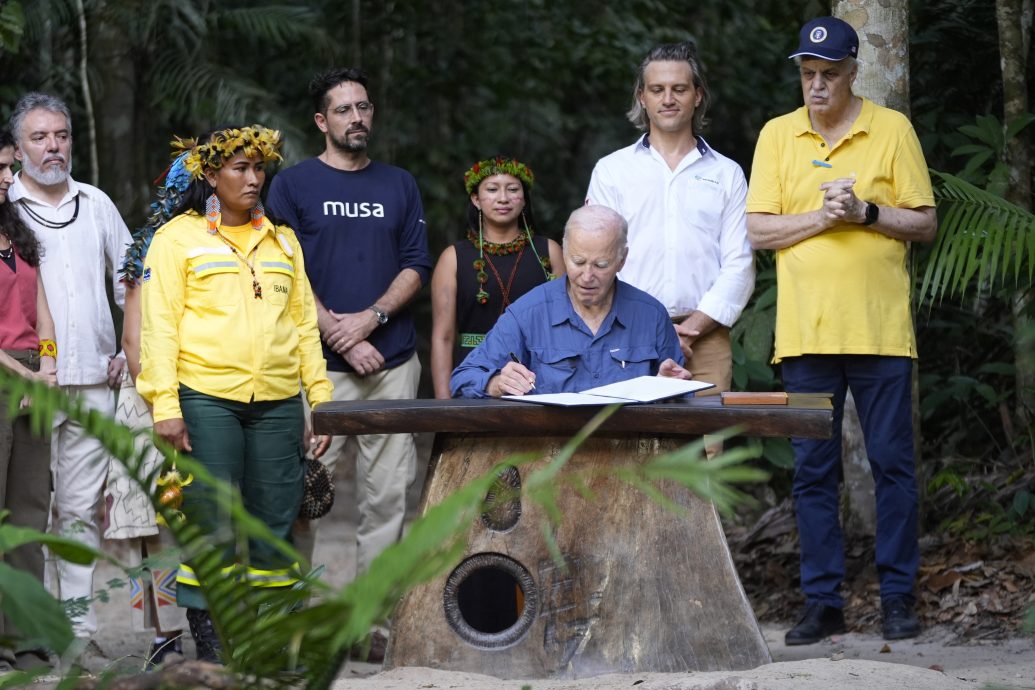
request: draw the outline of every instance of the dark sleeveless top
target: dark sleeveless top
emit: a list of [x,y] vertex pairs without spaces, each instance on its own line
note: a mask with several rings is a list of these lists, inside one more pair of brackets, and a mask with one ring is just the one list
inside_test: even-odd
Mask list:
[[[534,287],[546,281],[545,270],[530,247],[526,245],[522,251],[500,256],[483,254],[487,264],[484,270],[488,277],[484,288],[488,295],[487,304],[478,304],[477,297],[480,287],[473,264],[479,257],[478,248],[467,238],[453,244],[457,257],[456,295],[457,340],[454,349],[454,366],[458,365],[481,341],[505,309],[501,287],[491,267],[495,268],[503,285],[507,285],[513,272],[513,280],[508,291],[511,304]],[[533,244],[540,257],[549,262],[549,248],[548,239],[540,235],[533,235]]]

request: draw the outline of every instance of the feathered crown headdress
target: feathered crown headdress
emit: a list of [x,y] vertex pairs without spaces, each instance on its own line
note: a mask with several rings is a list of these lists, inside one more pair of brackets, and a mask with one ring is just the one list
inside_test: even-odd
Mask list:
[[529,189],[534,185],[534,174],[529,167],[513,158],[499,156],[475,163],[464,175],[464,182],[467,193],[471,194],[481,181],[490,176],[500,174],[512,175],[525,183]]
[[184,166],[194,180],[203,179],[205,169],[216,170],[222,167],[224,161],[234,156],[237,152],[242,151],[249,157],[261,156],[268,164],[282,159],[279,150],[281,144],[280,133],[257,124],[241,128],[232,128],[214,132],[206,143],[200,145],[196,139],[175,137],[171,144],[174,158],[187,151],[187,156],[184,160]]

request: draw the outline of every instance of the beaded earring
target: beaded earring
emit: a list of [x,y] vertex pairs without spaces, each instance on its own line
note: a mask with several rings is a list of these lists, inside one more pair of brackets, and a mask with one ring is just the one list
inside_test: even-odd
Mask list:
[[205,217],[208,225],[208,232],[215,235],[217,232],[218,219],[221,211],[221,205],[219,199],[215,193],[212,193],[206,201],[206,213]]
[[260,199],[251,210],[251,225],[254,230],[261,230],[264,219],[264,207]]

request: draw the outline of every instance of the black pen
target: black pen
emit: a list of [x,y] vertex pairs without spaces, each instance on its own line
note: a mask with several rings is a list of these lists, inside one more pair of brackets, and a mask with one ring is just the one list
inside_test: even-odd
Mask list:
[[[509,352],[509,356],[512,362],[516,363],[521,364],[521,362],[514,352]],[[535,390],[535,386],[534,382],[530,382],[531,390]]]

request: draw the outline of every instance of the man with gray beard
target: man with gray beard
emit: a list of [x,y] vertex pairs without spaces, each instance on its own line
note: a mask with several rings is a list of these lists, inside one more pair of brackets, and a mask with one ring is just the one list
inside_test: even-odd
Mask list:
[[[125,361],[116,357],[115,331],[104,281],[110,273],[116,302],[121,308],[125,291],[115,272],[132,237],[110,198],[98,188],[71,179],[72,126],[69,108],[61,99],[35,91],[22,97],[14,108],[9,124],[17,144],[15,156],[22,166],[11,187],[10,198],[40,241],[43,252],[40,270],[55,324],[57,348],[58,385],[66,392],[107,416],[114,415],[115,401],[113,391]],[[51,456],[56,512],[56,531],[97,549],[100,543],[97,516],[109,460],[100,442],[86,433],[82,426],[60,415],[54,421]],[[64,600],[81,600],[71,619],[79,643],[70,650],[84,670],[97,671],[105,659],[90,638],[98,629],[93,603],[93,567],[57,561],[57,595]]]

